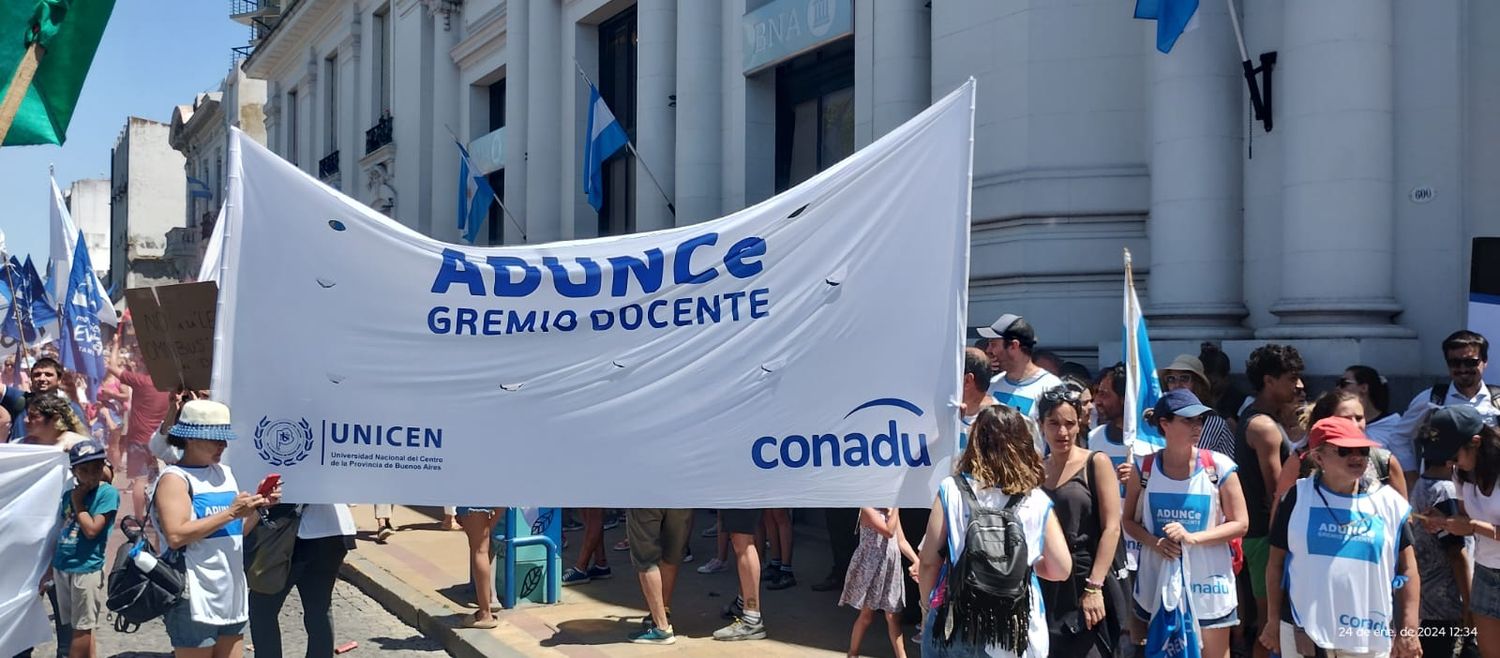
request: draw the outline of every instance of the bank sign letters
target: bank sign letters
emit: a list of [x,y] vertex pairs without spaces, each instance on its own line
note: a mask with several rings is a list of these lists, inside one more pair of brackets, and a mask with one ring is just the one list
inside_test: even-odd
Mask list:
[[954,460],[966,296],[973,89],[972,81],[875,143],[789,192],[723,218],[655,232],[524,246],[477,247],[446,244],[424,237],[313,179],[237,132],[233,137],[214,388],[232,407],[237,435],[227,458],[243,481],[281,472],[288,501],[517,506],[740,507],[927,505]]

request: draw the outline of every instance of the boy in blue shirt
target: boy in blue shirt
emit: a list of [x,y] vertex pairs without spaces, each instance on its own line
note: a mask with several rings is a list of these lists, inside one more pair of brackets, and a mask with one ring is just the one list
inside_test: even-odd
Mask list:
[[72,627],[69,658],[92,658],[96,655],[93,632],[102,621],[105,595],[104,565],[108,537],[119,507],[119,493],[115,487],[104,480],[106,455],[104,447],[97,442],[84,441],[69,450],[70,463],[78,485],[63,495],[59,510],[63,523],[52,565],[62,625]]

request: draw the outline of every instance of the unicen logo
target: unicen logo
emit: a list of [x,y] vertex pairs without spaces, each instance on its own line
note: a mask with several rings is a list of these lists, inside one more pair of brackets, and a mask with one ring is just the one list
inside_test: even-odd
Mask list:
[[314,436],[310,425],[305,418],[300,418],[295,421],[288,419],[270,419],[264,416],[256,427],[254,434],[254,444],[260,457],[269,464],[275,466],[290,466],[300,462],[310,454],[314,445]]
[[[856,431],[840,436],[830,433],[791,434],[784,437],[762,436],[752,443],[750,456],[755,465],[762,469],[816,467],[864,467],[931,466],[926,435],[919,432],[915,437],[900,431],[897,419],[888,419],[883,432],[870,436]],[[861,411],[882,407],[893,407],[920,418],[924,412],[916,404],[897,398],[878,398],[859,405],[845,415],[846,419]]]

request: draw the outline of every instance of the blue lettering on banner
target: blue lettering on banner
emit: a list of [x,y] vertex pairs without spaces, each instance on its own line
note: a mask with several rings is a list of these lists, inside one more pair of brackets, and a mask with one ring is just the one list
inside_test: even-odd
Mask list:
[[1221,575],[1217,575],[1210,578],[1208,582],[1195,582],[1191,584],[1190,589],[1193,594],[1214,595],[1228,595],[1236,593],[1233,585],[1226,576]]
[[1384,544],[1385,528],[1384,520],[1373,514],[1366,514],[1343,508],[1314,507],[1309,510],[1307,534],[1308,552],[1314,555],[1360,560],[1378,564],[1381,550]]
[[1180,524],[1189,532],[1200,532],[1207,529],[1207,523],[1211,502],[1210,496],[1203,494],[1191,494],[1152,492],[1149,494],[1149,508],[1152,515],[1156,535],[1164,536],[1162,529],[1166,524],[1175,522]]
[[[880,432],[870,436],[856,431],[840,436],[830,433],[791,434],[784,437],[762,436],[751,442],[750,459],[759,468],[769,470],[779,468],[866,467],[931,466],[926,434],[920,432],[914,437],[900,430],[897,420],[890,418]],[[863,410],[879,407],[896,407],[919,417],[923,415],[922,409],[911,402],[897,398],[878,398],[855,407],[845,418]]]
[[[562,298],[579,300],[628,296],[633,286],[646,296],[660,292],[670,272],[672,285],[684,287],[707,283],[723,275],[743,281],[765,272],[768,248],[764,237],[749,236],[718,252],[719,234],[712,232],[690,237],[669,250],[654,247],[641,252],[602,258],[542,256],[535,263],[517,256],[489,256],[479,263],[457,249],[445,249],[430,291],[441,296],[466,291],[470,297],[523,298],[540,291],[545,281]],[[771,315],[772,290],[763,287],[704,295],[685,295],[610,308],[521,310],[440,304],[432,306],[426,316],[426,329],[434,335],[491,336],[582,330],[598,332],[616,330],[661,329],[757,320]]]

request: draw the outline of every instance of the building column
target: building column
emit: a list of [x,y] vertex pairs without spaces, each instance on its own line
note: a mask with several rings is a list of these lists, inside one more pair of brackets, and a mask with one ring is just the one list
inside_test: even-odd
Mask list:
[[867,145],[922,111],[929,105],[931,94],[931,16],[925,0],[855,0],[855,49],[856,145],[860,147]]
[[[507,24],[521,29],[506,29],[506,87],[504,168],[505,174],[503,201],[517,220],[525,227],[529,216],[526,191],[529,174],[527,159],[528,112],[529,50],[529,2],[507,3]],[[517,243],[522,240],[510,226],[505,233],[507,243]]]
[[1205,2],[1199,6],[1199,29],[1184,34],[1170,54],[1150,52],[1151,106],[1151,203],[1147,231],[1151,246],[1147,311],[1154,339],[1212,339],[1246,338],[1251,333],[1240,324],[1248,312],[1243,302],[1242,263],[1243,156],[1243,107],[1246,94],[1227,5],[1221,2]]
[[1271,309],[1280,323],[1258,333],[1263,338],[1322,338],[1409,337],[1413,333],[1390,322],[1401,309],[1394,297],[1394,158],[1393,21],[1392,0],[1327,0],[1285,3],[1284,42],[1277,74],[1278,129],[1285,131],[1283,170],[1281,297]]
[[526,234],[530,243],[550,242],[561,238],[560,216],[562,188],[560,176],[561,122],[561,81],[563,58],[560,49],[560,8],[557,0],[543,0],[529,3],[527,27],[530,46],[527,56],[527,89],[525,94],[527,105],[526,138]]
[[695,2],[690,0],[679,5],[677,15],[676,72],[677,82],[675,172],[673,188],[676,194],[676,225],[686,225],[718,217],[723,212],[720,180],[722,161],[721,80],[721,2]]
[[635,227],[638,232],[674,226],[674,216],[667,206],[667,199],[675,198],[675,113],[673,97],[676,93],[677,0],[638,0],[638,51],[636,134],[638,156],[636,160]]
[[[432,222],[431,238],[457,244],[462,240],[457,224],[457,200],[454,186],[458,179],[459,159],[453,131],[461,131],[458,102],[433,103],[431,121],[426,124],[433,155],[430,168],[427,172],[433,182],[433,191],[430,201],[430,211]],[[435,65],[427,71],[431,81],[433,98],[456,99],[465,97],[458,75],[458,68],[449,55],[458,40],[461,18],[458,12],[446,17],[434,15],[431,22],[432,46],[431,58]]]

